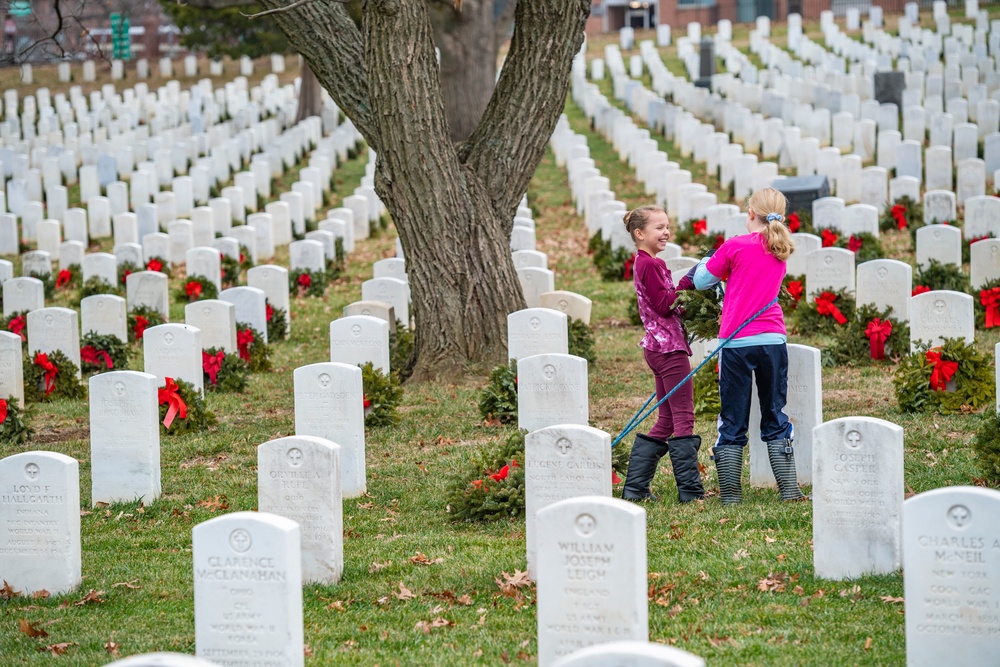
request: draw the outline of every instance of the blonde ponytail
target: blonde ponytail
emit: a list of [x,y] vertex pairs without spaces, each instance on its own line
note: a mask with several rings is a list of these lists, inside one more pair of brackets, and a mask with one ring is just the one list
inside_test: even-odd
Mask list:
[[769,251],[773,256],[782,261],[786,261],[794,250],[794,242],[788,229],[784,222],[784,215],[787,205],[787,200],[781,192],[773,188],[764,188],[753,193],[746,203],[747,210],[753,212],[763,225],[761,233],[764,238]]

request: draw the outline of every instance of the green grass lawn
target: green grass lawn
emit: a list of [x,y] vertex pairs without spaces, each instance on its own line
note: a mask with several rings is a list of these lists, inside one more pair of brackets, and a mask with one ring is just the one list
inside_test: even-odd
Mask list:
[[[486,424],[476,410],[477,395],[486,378],[472,375],[423,384],[407,383],[400,424],[367,432],[368,497],[344,501],[344,577],[338,586],[307,586],[303,596],[307,665],[443,665],[532,663],[537,651],[534,591],[513,598],[501,592],[503,576],[525,567],[524,521],[477,524],[453,524],[444,501],[447,487],[480,448],[497,446],[512,430]],[[191,527],[222,513],[256,509],[256,448],[262,441],[293,434],[292,372],[297,366],[328,360],[328,326],[345,305],[360,298],[360,283],[371,276],[371,262],[394,254],[393,231],[359,243],[343,277],[336,281],[325,299],[295,298],[291,308],[292,338],[273,345],[274,371],[252,377],[245,394],[207,397],[220,425],[201,435],[161,438],[163,494],[156,502],[89,508],[88,408],[84,401],[62,401],[36,407],[36,435],[29,448],[60,452],[80,459],[84,582],[76,594],[40,599],[0,600],[0,664],[100,665],[111,661],[111,649],[121,656],[158,650],[194,653]],[[708,499],[683,506],[677,504],[666,459],[653,485],[662,502],[646,506],[650,603],[650,638],[702,655],[711,665],[897,665],[905,663],[901,574],[843,582],[817,580],[812,573],[810,504],[779,504],[775,491],[746,489],[744,505],[722,509],[715,495],[717,486],[706,446],[702,452]],[[653,382],[637,347],[642,329],[627,325],[626,304],[635,295],[629,282],[602,283],[587,254],[587,230],[573,208],[565,173],[547,153],[527,193],[537,222],[538,249],[547,253],[558,287],[592,298],[597,360],[589,375],[591,424],[615,435],[652,391]],[[947,485],[972,484],[979,475],[969,446],[977,416],[900,415],[886,369],[844,367],[823,369],[825,419],[864,414],[898,423],[905,429],[906,491],[916,493]],[[575,131],[587,133],[592,157],[629,207],[648,200],[634,177],[570,102],[566,110]],[[365,155],[337,167],[337,192],[327,208],[354,189],[364,172]],[[714,419],[699,419],[695,430],[708,441],[715,439]],[[49,634],[35,639],[19,630],[21,620]],[[1000,336],[996,329],[978,340],[990,353]],[[42,649],[57,643],[70,643],[57,659]],[[419,552],[440,563],[428,565],[410,561]],[[0,458],[23,450],[0,442]],[[182,321],[183,304],[172,304],[171,320]],[[680,156],[673,145],[658,138],[672,160]],[[97,600],[80,604],[89,590],[101,592]],[[136,349],[129,367],[141,369],[141,355]],[[451,624],[424,629],[437,617]],[[53,305],[69,305],[69,295],[60,295]],[[791,340],[821,346],[822,339]],[[183,278],[175,274],[172,293]],[[287,263],[287,249],[276,260]]]

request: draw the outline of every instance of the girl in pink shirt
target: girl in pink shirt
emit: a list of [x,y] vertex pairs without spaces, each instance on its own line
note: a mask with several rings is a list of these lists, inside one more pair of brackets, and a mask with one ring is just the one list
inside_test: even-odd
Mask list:
[[[633,271],[639,313],[646,332],[640,344],[646,361],[654,375],[657,401],[661,399],[690,372],[689,358],[691,353],[678,312],[674,309],[677,293],[665,262],[655,255],[664,250],[670,238],[669,221],[665,212],[656,206],[643,206],[625,214],[624,223],[637,247]],[[681,503],[702,498],[704,493],[697,462],[697,453],[701,443],[700,437],[692,433],[694,424],[693,389],[691,383],[687,383],[668,400],[659,406],[657,422],[648,434],[637,434],[631,453],[623,498],[635,501],[655,499],[649,488],[660,459],[669,452]]]
[[743,448],[746,444],[752,392],[755,378],[761,413],[761,437],[767,444],[769,460],[782,500],[800,500],[805,498],[798,488],[793,449],[793,427],[784,411],[786,403],[788,362],[783,314],[777,302],[767,307],[778,296],[786,270],[786,261],[795,246],[783,219],[787,203],[783,194],[771,187],[754,192],[747,202],[747,234],[728,239],[713,256],[702,261],[694,272],[694,286],[700,290],[727,281],[720,326],[720,338],[728,338],[744,322],[766,307],[719,355],[719,380],[721,407],[718,423],[719,438],[712,449],[719,480],[722,504],[738,504],[742,499]]

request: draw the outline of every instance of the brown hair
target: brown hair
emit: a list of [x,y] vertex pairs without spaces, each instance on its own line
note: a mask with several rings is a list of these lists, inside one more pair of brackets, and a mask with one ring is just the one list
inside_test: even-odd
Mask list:
[[665,213],[661,207],[653,205],[643,205],[626,213],[623,218],[623,222],[634,243],[638,244],[635,234],[636,231],[644,229],[648,223],[652,214],[657,213]]
[[784,222],[784,215],[787,205],[787,200],[781,192],[773,188],[764,188],[753,193],[748,199],[746,205],[747,210],[753,212],[763,225],[762,234],[768,247],[768,251],[779,260],[786,261],[794,250],[794,242],[788,229]]

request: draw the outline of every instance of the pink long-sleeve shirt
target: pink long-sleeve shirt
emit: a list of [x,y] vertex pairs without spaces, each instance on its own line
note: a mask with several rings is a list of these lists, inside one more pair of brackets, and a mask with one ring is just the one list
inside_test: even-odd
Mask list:
[[679,315],[673,308],[677,298],[677,293],[672,280],[671,274],[663,260],[652,256],[642,250],[638,250],[633,267],[634,286],[636,290],[639,313],[646,332],[639,346],[651,351],[664,353],[682,351],[691,356],[691,351]]

